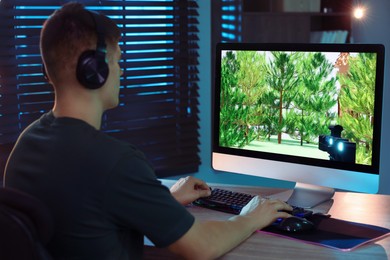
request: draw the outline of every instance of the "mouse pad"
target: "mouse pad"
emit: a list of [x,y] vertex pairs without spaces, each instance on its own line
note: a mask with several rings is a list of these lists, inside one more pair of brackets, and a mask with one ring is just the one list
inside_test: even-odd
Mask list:
[[314,230],[306,231],[299,233],[292,233],[280,230],[276,227],[272,225],[258,232],[272,233],[276,235],[298,240],[308,243],[314,244],[346,251],[352,250],[364,244],[378,240],[390,234],[390,229],[380,227],[376,226],[341,220],[317,215],[313,215],[313,216],[306,218],[314,223],[316,227]]

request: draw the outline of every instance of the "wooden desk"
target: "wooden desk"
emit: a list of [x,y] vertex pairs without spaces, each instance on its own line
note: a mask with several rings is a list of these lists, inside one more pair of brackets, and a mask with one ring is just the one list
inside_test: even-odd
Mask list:
[[[305,243],[259,232],[254,234],[240,245],[222,257],[221,259],[303,259],[351,259],[355,260],[360,259],[371,259],[375,260],[384,259],[390,259],[390,236],[370,244],[364,245],[350,252],[346,252]],[[370,224],[390,228],[390,196],[386,195],[376,195],[342,192],[336,192],[333,205],[329,211],[332,217],[349,221]],[[232,215],[224,213],[195,206],[189,206],[188,209],[197,219],[204,220],[223,220],[228,219]],[[269,195],[283,191],[279,189],[225,185],[219,185],[210,185],[216,187],[228,188],[232,190],[261,195]],[[145,249],[145,259],[175,259],[166,249],[159,249],[147,246]],[[163,182],[169,186],[171,182]]]

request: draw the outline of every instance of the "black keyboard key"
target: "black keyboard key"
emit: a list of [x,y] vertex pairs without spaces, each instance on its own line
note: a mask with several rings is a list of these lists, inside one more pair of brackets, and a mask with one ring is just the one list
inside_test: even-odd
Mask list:
[[242,208],[255,196],[253,195],[221,189],[215,188],[212,190],[212,194],[208,197],[200,198],[194,202],[194,204],[200,206],[229,213],[238,214],[240,213]]

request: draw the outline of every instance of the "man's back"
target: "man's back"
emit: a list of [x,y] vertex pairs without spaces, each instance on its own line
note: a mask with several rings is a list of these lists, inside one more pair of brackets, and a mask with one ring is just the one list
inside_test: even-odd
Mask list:
[[[56,226],[53,242],[49,244],[51,253],[67,257],[85,257],[87,253],[90,259],[126,259],[130,257],[140,256],[142,252],[143,234],[149,233],[153,237],[155,232],[147,227],[158,221],[150,215],[142,212],[157,211],[162,216],[171,212],[163,207],[163,203],[184,215],[183,228],[192,225],[192,219],[183,207],[173,200],[168,190],[160,184],[142,154],[132,147],[109,137],[82,121],[70,118],[55,118],[50,112],[29,127],[22,135],[10,157],[6,170],[5,185],[23,190],[37,197],[46,203],[51,210]],[[166,243],[157,237],[157,243]],[[156,196],[161,200],[158,204],[155,200]]]

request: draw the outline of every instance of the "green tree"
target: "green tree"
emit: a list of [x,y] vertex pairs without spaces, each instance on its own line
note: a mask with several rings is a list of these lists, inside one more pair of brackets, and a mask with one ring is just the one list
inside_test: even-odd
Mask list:
[[277,92],[269,88],[264,94],[259,97],[258,102],[258,108],[261,112],[259,115],[258,119],[260,123],[261,127],[259,130],[259,134],[268,140],[270,140],[271,136],[278,133],[279,119],[279,96]]
[[221,146],[231,147],[232,146],[237,146],[242,147],[245,143],[247,132],[246,121],[249,111],[248,106],[245,106],[245,101],[246,97],[245,95],[238,86],[238,72],[240,68],[234,52],[226,52],[226,55],[222,58],[221,71],[221,77],[220,118],[220,132],[219,141]]
[[331,122],[334,122],[336,115],[336,111],[332,111],[337,103],[337,92],[336,79],[331,74],[334,68],[333,64],[327,60],[326,56],[320,53],[307,53],[301,57],[296,67],[299,72],[299,82],[296,87],[293,100],[293,109],[289,111],[287,118],[288,131],[293,138],[299,138],[302,146],[304,141],[308,143],[317,139],[320,134],[326,133]]
[[371,164],[372,158],[373,119],[374,111],[375,80],[376,62],[375,54],[361,53],[354,57],[350,56],[348,60],[349,66],[349,72],[345,75],[339,74],[339,80],[343,86],[339,98],[341,112],[339,122],[344,127],[343,137],[348,138],[351,142],[355,142],[357,146],[356,162],[362,164]]
[[[289,110],[288,109],[291,103],[291,90],[296,86],[298,82],[298,78],[295,69],[296,61],[294,53],[278,52],[274,51],[276,52],[272,52],[273,59],[268,63],[267,68],[266,81],[270,88],[270,93],[264,96],[271,98],[266,102],[271,110],[276,104],[278,108],[278,121],[276,129],[278,136],[278,143],[280,144],[282,141],[282,131],[285,126],[285,123],[283,119],[283,109]],[[278,95],[276,100],[271,100],[277,92],[277,96]]]
[[237,60],[239,64],[238,79],[238,86],[245,95],[244,104],[247,108],[248,112],[245,125],[247,134],[246,139],[247,144],[257,138],[259,134],[259,125],[262,125],[261,119],[262,117],[262,110],[260,106],[258,106],[258,101],[265,91],[264,85],[265,71],[265,54],[257,51],[239,51],[237,54]]

